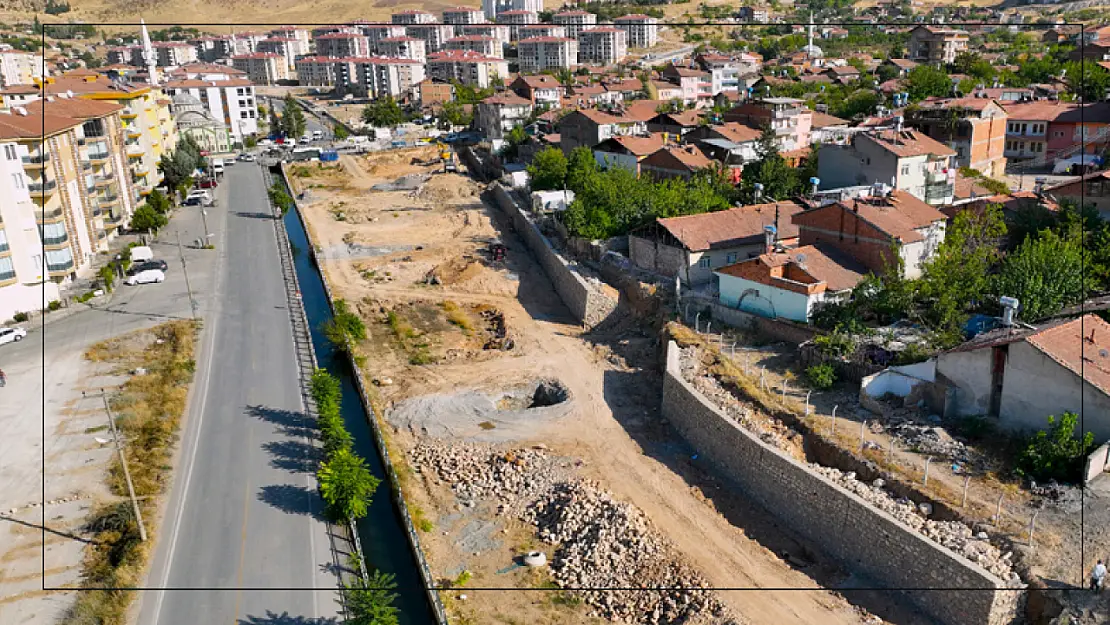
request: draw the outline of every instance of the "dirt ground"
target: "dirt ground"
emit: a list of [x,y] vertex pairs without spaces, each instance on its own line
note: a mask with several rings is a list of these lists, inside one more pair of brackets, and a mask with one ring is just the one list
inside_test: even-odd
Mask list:
[[[619,498],[637,505],[687,560],[719,590],[725,605],[751,623],[859,623],[876,621],[828,587],[845,580],[830,564],[816,562],[799,571],[778,554],[807,551],[740,499],[723,494],[721,486],[692,463],[691,453],[658,417],[657,338],[635,329],[616,335],[586,334],[569,316],[543,273],[497,211],[482,203],[477,185],[463,175],[435,173],[439,166],[414,165],[411,160],[433,157],[433,149],[422,149],[342,158],[341,167],[356,178],[341,182],[307,177],[294,180],[295,192],[307,188],[304,207],[311,234],[318,249],[356,248],[363,257],[320,261],[338,296],[356,304],[368,327],[365,368],[387,408],[419,396],[477,391],[496,393],[543,379],[559,380],[573,395],[573,409],[555,419],[541,420],[513,435],[526,444],[542,443],[560,455],[576,459],[580,474],[603,485]],[[406,490],[432,528],[424,542],[435,575],[448,579],[469,570],[477,586],[536,587],[537,581],[518,572],[497,574],[511,564],[515,549],[532,540],[523,524],[481,517],[480,511],[460,508],[446,487],[411,478]],[[449,594],[452,608],[475,622],[591,622],[583,612],[545,594],[463,590]],[[420,191],[369,191],[371,186],[409,175],[432,175]],[[491,551],[467,549],[463,537],[472,521],[489,524]],[[424,434],[419,428],[393,428],[392,442],[407,450]],[[498,326],[511,341],[511,349],[482,347],[499,334]],[[505,246],[504,260],[498,260],[489,247],[493,241]],[[459,432],[460,438],[481,434],[482,427]],[[868,605],[882,607],[881,597]]]

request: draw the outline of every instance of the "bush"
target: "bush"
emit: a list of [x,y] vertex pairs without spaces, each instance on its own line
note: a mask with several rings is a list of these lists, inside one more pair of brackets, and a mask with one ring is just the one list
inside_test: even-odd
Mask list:
[[820,390],[827,390],[833,386],[836,380],[836,371],[833,363],[821,363],[809,367],[806,371],[806,375],[811,385]]
[[339,350],[350,354],[354,354],[354,349],[358,342],[366,339],[366,329],[364,323],[357,313],[352,312],[344,300],[335,300],[333,318],[323,324],[322,330],[327,339]]
[[836,358],[845,358],[852,355],[856,349],[856,342],[853,336],[844,332],[836,331],[829,334],[817,336],[813,339],[814,344],[823,355]]
[[17,322],[25,322],[29,320],[29,315],[24,312],[16,312],[13,316],[13,321]]
[[1039,431],[1029,440],[1025,449],[1018,459],[1018,474],[1038,480],[1055,480],[1063,482],[1074,482],[1080,478],[1085,462],[1085,457],[1094,447],[1094,436],[1092,432],[1083,433],[1079,439],[1075,435],[1075,430],[1079,420],[1075,413],[1066,412],[1058,419],[1054,416],[1048,416],[1049,429]]
[[[111,265],[107,265],[100,268],[98,272],[98,276],[105,289],[110,292],[112,289],[116,274]],[[130,251],[126,249],[126,253],[129,255]]]
[[62,306],[60,300],[54,300],[48,303],[47,309],[51,312],[59,310]]
[[393,575],[375,571],[367,580],[365,586],[345,586],[346,596],[350,617],[346,622],[356,625],[398,625],[398,609],[392,605],[398,595],[393,591],[397,586]]
[[326,462],[322,463],[317,473],[321,495],[327,504],[330,512],[337,519],[360,519],[366,515],[368,506],[381,481],[371,474],[363,459],[349,449],[344,448],[335,452]]

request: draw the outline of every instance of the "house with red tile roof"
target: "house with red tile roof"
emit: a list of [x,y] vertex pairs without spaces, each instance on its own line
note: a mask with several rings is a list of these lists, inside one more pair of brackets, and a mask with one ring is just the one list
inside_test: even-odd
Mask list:
[[645,136],[621,135],[604,140],[593,147],[594,158],[602,168],[622,167],[638,175],[640,174],[640,164],[644,159],[660,149],[665,145],[662,135],[658,132]]

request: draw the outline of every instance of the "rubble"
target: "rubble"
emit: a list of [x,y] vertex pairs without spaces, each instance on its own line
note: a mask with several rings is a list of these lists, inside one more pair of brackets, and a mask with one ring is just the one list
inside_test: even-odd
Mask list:
[[[597,485],[573,476],[569,461],[552,456],[541,446],[506,451],[489,445],[462,445],[426,440],[411,449],[410,458],[415,471],[431,481],[448,483],[464,506],[470,507],[480,500],[496,501],[498,514],[511,516],[533,525],[541,539],[556,546],[548,562],[553,580],[563,588],[596,588],[605,590],[572,590],[591,610],[591,615],[619,622],[653,624],[708,622],[723,625],[741,622],[730,616],[699,573],[682,563],[669,542],[651,526],[641,511],[632,505],[618,500]],[[634,588],[638,590],[611,590],[615,588]],[[659,590],[647,592],[640,588]]]

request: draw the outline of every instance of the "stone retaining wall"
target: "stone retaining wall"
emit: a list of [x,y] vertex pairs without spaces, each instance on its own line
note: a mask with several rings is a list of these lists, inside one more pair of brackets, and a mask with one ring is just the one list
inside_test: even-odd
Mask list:
[[812,541],[849,570],[899,592],[927,613],[948,625],[1004,625],[1015,621],[1021,591],[1007,588],[1005,583],[981,567],[921,535],[772,446],[765,443],[726,416],[681,376],[678,346],[672,341],[668,342],[661,413],[698,452],[746,495],[753,498],[792,530]]
[[511,218],[514,229],[519,234],[550,280],[561,299],[580,323],[592,328],[608,318],[617,309],[618,301],[594,287],[555,250],[547,238],[507,191],[499,183],[493,183],[490,188],[499,207]]

